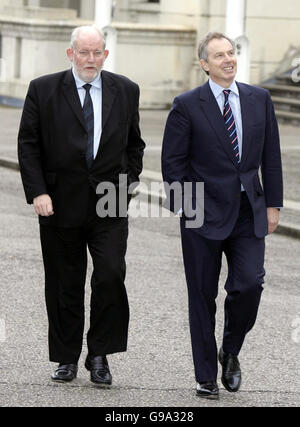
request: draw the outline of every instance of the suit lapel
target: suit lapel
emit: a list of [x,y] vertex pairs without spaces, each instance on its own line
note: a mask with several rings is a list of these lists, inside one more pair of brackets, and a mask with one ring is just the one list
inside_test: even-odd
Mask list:
[[84,129],[86,129],[85,122],[83,114],[83,112],[75,81],[71,70],[68,70],[64,79],[63,84],[62,90],[66,99],[69,104],[71,108],[82,125]]
[[251,89],[247,86],[241,83],[237,83],[239,91],[240,97],[241,110],[242,122],[243,133],[242,150],[242,154],[241,163],[240,167],[242,167],[247,157],[248,152],[250,147],[251,137],[251,126],[252,122],[251,121],[254,116],[255,118],[255,103]]
[[217,136],[220,143],[230,159],[236,167],[239,167],[236,161],[231,145],[228,133],[225,127],[224,120],[221,112],[217,102],[211,90],[208,82],[200,88],[200,98],[202,106],[204,113],[215,132]]
[[[72,70],[68,70],[64,79],[63,84],[62,90],[67,101],[71,108],[82,125],[85,130],[86,128],[83,112],[75,81],[72,72]],[[117,94],[117,88],[114,83],[113,79],[109,72],[102,71],[101,75],[102,81],[102,131],[106,125],[114,102]]]
[[104,129],[108,119],[114,102],[117,94],[117,88],[114,83],[113,79],[109,73],[105,71],[102,71],[101,75],[102,79],[102,132]]

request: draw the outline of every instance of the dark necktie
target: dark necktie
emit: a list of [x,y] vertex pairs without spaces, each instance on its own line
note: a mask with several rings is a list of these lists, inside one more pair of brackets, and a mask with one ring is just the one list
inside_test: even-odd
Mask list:
[[223,92],[225,97],[224,110],[223,116],[224,118],[225,124],[231,143],[235,158],[238,164],[240,163],[239,149],[237,132],[234,117],[229,103],[229,99],[228,99],[231,91],[229,90],[224,90]]
[[94,114],[93,105],[90,93],[91,85],[86,83],[83,87],[86,91],[83,108],[83,112],[85,120],[87,132],[88,132],[88,138],[86,150],[86,159],[89,170],[92,165],[94,158]]

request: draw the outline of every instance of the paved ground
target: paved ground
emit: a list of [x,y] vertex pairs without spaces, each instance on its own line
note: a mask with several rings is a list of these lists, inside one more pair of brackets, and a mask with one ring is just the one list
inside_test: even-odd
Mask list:
[[[267,238],[266,266],[267,274],[261,307],[255,329],[249,334],[240,356],[243,373],[243,383],[241,391],[236,394],[230,394],[221,387],[221,400],[213,403],[197,398],[194,392],[194,382],[187,314],[187,296],[182,264],[178,222],[177,218],[131,218],[127,260],[128,272],[126,281],[131,309],[131,316],[128,353],[114,355],[109,358],[115,385],[109,390],[99,390],[90,383],[88,373],[83,366],[86,349],[84,345],[78,379],[69,386],[50,383],[49,377],[55,365],[48,363],[47,338],[47,322],[44,302],[43,275],[37,221],[30,206],[26,206],[18,172],[0,167],[0,266],[1,288],[0,313],[0,406],[105,406],[109,407],[144,406],[196,407],[201,406],[300,406],[300,312],[299,275],[300,241],[276,234]],[[297,128],[281,127],[286,165],[286,180],[296,190],[289,193],[289,199],[298,201],[299,168],[295,156],[300,153],[299,132]],[[145,139],[150,142],[145,161],[145,168],[155,170],[154,165],[158,165],[162,126],[167,112],[146,112],[142,113],[142,126]],[[0,109],[0,120],[2,132],[0,139],[0,156],[16,158],[15,140],[20,114],[18,110]],[[223,286],[226,275],[226,262],[224,262],[218,299],[217,338],[220,344],[222,332],[224,291]],[[88,328],[89,289],[87,285],[86,310]]]

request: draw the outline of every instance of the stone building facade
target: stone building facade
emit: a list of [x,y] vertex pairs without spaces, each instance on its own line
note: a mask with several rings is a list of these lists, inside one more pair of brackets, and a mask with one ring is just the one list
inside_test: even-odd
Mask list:
[[[128,76],[140,84],[142,105],[146,108],[163,108],[168,106],[176,94],[189,89],[203,82],[206,78],[199,68],[197,57],[197,45],[202,36],[209,30],[225,31],[226,17],[226,0],[115,0],[113,27],[117,31],[116,72]],[[0,55],[1,61],[0,94],[24,98],[30,80],[40,75],[54,72],[70,67],[65,53],[68,46],[71,32],[75,26],[93,22],[95,11],[95,0],[0,0]],[[296,0],[286,0],[282,2],[278,0],[247,0],[245,28],[251,44],[251,63],[250,82],[256,85],[266,80],[277,70],[286,54],[299,46],[300,2]]]

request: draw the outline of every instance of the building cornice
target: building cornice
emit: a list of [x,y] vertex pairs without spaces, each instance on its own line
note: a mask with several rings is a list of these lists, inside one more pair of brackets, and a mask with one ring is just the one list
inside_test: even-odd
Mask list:
[[[28,39],[45,40],[57,40],[64,41],[69,39],[71,31],[77,26],[86,25],[92,25],[94,22],[90,20],[84,20],[80,19],[63,21],[40,19],[33,19],[14,17],[9,17],[0,15],[0,31],[2,36],[11,37],[20,37]],[[141,42],[147,42],[147,39],[155,37],[160,38],[164,36],[167,42],[168,35],[174,36],[180,34],[178,40],[179,44],[184,44],[189,39],[195,40],[197,30],[191,26],[171,25],[155,25],[136,23],[128,23],[114,22],[111,27],[126,38],[131,38],[136,37],[137,32],[141,38]],[[169,41],[174,42],[174,39]]]

